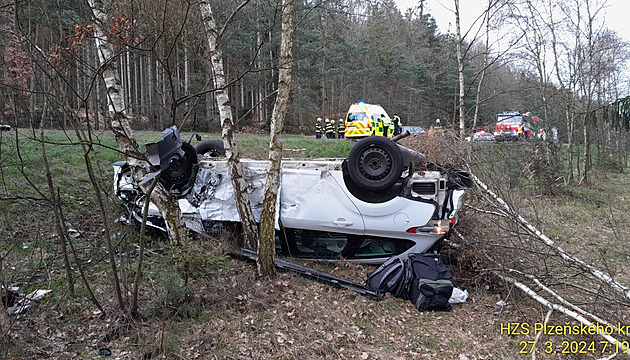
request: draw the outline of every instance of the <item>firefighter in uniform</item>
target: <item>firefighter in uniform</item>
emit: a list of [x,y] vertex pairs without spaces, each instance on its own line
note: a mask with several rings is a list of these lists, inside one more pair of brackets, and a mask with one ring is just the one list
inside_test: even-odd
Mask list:
[[370,136],[375,136],[375,125],[376,125],[374,120],[373,115],[371,115],[368,120],[368,128],[371,133]]
[[389,138],[393,137],[391,135],[393,132],[393,128],[390,129],[391,125],[391,119],[390,119],[383,114],[382,114],[381,118],[383,125],[383,136]]
[[435,124],[435,126],[432,126],[428,134],[430,135],[434,135],[438,134],[443,133],[443,129],[440,119],[436,119]]
[[524,134],[524,127],[523,123],[522,123],[518,125],[517,134],[517,135],[519,139],[523,139],[525,137]]
[[322,120],[321,118],[317,118],[315,126],[315,129],[316,139],[321,139],[322,131],[322,126],[321,122]]
[[339,119],[338,128],[338,138],[340,139],[344,139],[345,137],[345,126],[344,119],[342,118]]
[[373,129],[373,136],[382,136],[382,121],[380,117],[379,117],[374,120]]
[[332,139],[336,139],[337,137],[337,128],[335,124],[335,119],[331,120],[332,133],[331,137]]
[[334,129],[328,118],[326,118],[325,121],[325,129],[326,137],[327,139],[331,139],[334,134],[333,133]]
[[400,117],[396,114],[395,113],[393,117],[394,131],[394,136],[399,135],[402,131],[402,125]]

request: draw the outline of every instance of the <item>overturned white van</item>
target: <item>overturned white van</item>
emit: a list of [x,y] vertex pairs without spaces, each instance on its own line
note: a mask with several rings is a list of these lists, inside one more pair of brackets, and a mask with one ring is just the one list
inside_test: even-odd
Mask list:
[[[382,137],[371,137],[358,141],[347,158],[304,160],[283,158],[277,220],[277,252],[284,255],[308,259],[358,261],[368,263],[381,263],[393,255],[423,252],[438,247],[457,221],[457,212],[462,205],[462,196],[473,184],[465,171],[428,163],[423,155]],[[219,142],[204,142],[197,146],[198,152],[215,155],[214,157],[204,155],[190,156],[195,153],[191,145],[180,142],[161,147],[160,155],[177,157],[180,151],[168,151],[169,147],[181,147],[187,155],[181,157],[181,162],[168,160],[177,169],[174,183],[168,170],[162,172],[161,180],[163,184],[180,194],[179,204],[188,227],[197,232],[209,233],[220,224],[238,224],[240,220],[226,159],[221,157],[222,149]],[[126,163],[117,161],[114,165],[114,190],[126,207],[125,221],[139,224],[145,196],[135,182]],[[249,196],[256,220],[260,219],[268,161],[260,160],[242,160]],[[148,225],[164,230],[163,221],[157,208],[150,206]],[[173,129],[163,137],[173,139]],[[188,174],[194,179],[183,179],[179,174]]]

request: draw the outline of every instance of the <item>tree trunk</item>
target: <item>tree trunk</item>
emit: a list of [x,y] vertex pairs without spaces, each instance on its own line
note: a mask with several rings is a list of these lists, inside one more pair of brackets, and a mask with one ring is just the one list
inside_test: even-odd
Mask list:
[[573,136],[574,120],[573,116],[574,116],[572,111],[570,111],[568,104],[565,110],[565,114],[567,123],[567,135],[568,139],[567,143],[568,161],[569,172],[568,175],[568,182],[572,181],[574,177],[573,158],[574,160],[573,147]]
[[[75,296],[74,283],[74,275],[70,263],[67,248],[67,230],[59,214],[60,203],[56,201],[55,190],[45,148],[45,143],[43,125],[43,120],[40,129],[41,152],[50,198],[50,204],[54,209],[56,230],[59,237],[59,243],[62,249],[64,266],[66,272],[66,276],[68,284],[68,290],[71,296]],[[114,283],[118,294],[120,294],[119,284],[116,277],[118,273],[114,272],[114,276],[116,279]]]
[[276,208],[280,183],[282,151],[281,134],[288,104],[293,64],[292,59],[293,20],[293,0],[283,0],[282,27],[279,62],[279,68],[278,91],[271,121],[271,127],[269,151],[269,170],[267,174],[263,207],[261,218],[261,225],[257,263],[258,272],[260,276],[275,276],[276,270],[274,258],[275,252],[275,224]]
[[[106,87],[106,92],[110,124],[120,151],[126,155],[128,163],[132,170],[135,180],[139,183],[146,176],[145,157],[139,148],[131,129],[128,119],[124,116],[125,106],[123,91],[116,67],[115,56],[112,43],[108,41],[106,33],[104,29],[108,20],[105,11],[105,3],[101,0],[88,0],[96,21],[95,41],[100,64]],[[151,196],[152,202],[157,206],[165,222],[170,241],[179,245],[186,238],[187,232],[178,203],[163,186],[159,184]],[[146,193],[148,184],[144,184],[142,190]]]
[[[6,308],[3,302],[0,299],[0,339],[4,334],[8,333],[10,327],[10,323],[6,312]],[[1,299],[3,292],[4,287],[2,286],[5,282],[4,283],[3,266],[3,259],[7,256],[9,252],[0,255],[0,298]]]
[[484,80],[489,61],[489,53],[490,47],[489,43],[490,19],[490,13],[492,5],[492,0],[488,0],[488,6],[486,10],[486,14],[485,18],[486,24],[486,38],[485,36],[486,42],[485,47],[483,67],[481,71],[477,89],[473,122],[472,131],[476,131],[478,119],[480,105],[481,93],[482,84]]
[[459,119],[460,137],[463,141],[466,131],[465,126],[465,94],[464,71],[464,66],[462,50],[462,46],[463,40],[461,36],[460,18],[459,7],[459,0],[454,0],[455,5],[456,29],[456,49],[458,64],[459,95]]
[[243,170],[240,162],[240,158],[233,134],[233,119],[223,65],[222,52],[217,47],[217,29],[211,6],[208,2],[201,2],[200,5],[201,14],[207,35],[208,48],[211,54],[212,73],[213,73],[215,89],[215,96],[220,116],[222,132],[222,136],[235,195],[235,198],[243,230],[244,244],[245,248],[257,249],[257,239],[256,222],[251,207],[245,181],[243,177]]
[[584,146],[583,153],[582,166],[583,172],[579,182],[581,184],[589,181],[588,180],[590,151],[589,121],[590,113],[584,114],[583,131],[583,136]]

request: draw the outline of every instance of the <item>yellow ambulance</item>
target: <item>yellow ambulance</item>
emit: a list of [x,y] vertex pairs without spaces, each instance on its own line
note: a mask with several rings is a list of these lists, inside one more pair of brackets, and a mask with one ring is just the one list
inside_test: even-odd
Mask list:
[[362,101],[360,101],[351,105],[347,113],[345,120],[345,134],[346,138],[359,138],[376,135],[384,136],[382,128],[379,134],[378,123],[381,118],[390,124],[387,136],[391,138],[393,133],[393,123],[385,110],[380,105],[368,104]]

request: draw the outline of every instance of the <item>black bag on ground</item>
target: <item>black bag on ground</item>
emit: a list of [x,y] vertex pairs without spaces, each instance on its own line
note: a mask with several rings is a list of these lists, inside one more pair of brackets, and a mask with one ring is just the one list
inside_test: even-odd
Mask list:
[[409,260],[410,266],[413,272],[413,280],[410,287],[410,299],[419,311],[450,311],[452,308],[448,301],[452,294],[454,284],[450,272],[450,267],[444,264],[439,254],[409,254]]
[[366,284],[370,289],[376,292],[377,296],[382,296],[388,292],[392,294],[392,296],[406,300],[409,300],[409,287],[413,272],[408,261],[402,259],[398,256],[394,256],[390,258],[374,271],[368,274]]

